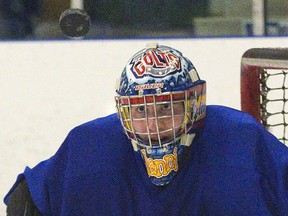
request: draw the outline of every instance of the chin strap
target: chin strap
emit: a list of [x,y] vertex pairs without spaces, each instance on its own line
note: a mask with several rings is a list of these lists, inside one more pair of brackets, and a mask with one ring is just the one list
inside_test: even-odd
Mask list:
[[180,140],[180,144],[184,146],[188,146],[187,147],[191,145],[194,138],[196,134],[194,133],[190,134],[185,134]]

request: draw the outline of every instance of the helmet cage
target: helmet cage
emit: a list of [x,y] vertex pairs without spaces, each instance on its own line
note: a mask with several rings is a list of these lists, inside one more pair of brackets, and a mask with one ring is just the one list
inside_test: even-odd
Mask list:
[[[125,96],[115,96],[117,111],[123,127],[128,138],[135,144],[139,146],[154,148],[163,147],[172,143],[179,141],[183,136],[191,131],[194,122],[199,120],[205,116],[205,112],[199,112],[205,103],[205,93],[206,88],[205,81],[188,89],[181,91],[166,92],[159,94],[149,94],[138,96],[139,95]],[[171,108],[171,113],[167,113],[163,115],[159,114],[157,110],[157,106],[164,106],[169,104]],[[140,118],[136,118],[132,114],[133,107],[142,107],[143,108],[143,116]],[[140,132],[136,130],[134,125],[136,121],[142,121],[146,126],[146,132]],[[159,121],[170,121],[171,127],[164,130],[160,130],[159,125]],[[156,130],[155,132],[151,132],[148,127],[148,121],[152,120],[155,121]],[[182,113],[175,112],[175,108],[176,104],[182,104],[184,108]],[[165,140],[161,140],[162,134],[172,133],[172,136]],[[153,115],[148,115],[148,106],[153,107]],[[175,118],[184,118],[181,122],[176,125]],[[144,140],[139,137],[145,136],[149,139]]]

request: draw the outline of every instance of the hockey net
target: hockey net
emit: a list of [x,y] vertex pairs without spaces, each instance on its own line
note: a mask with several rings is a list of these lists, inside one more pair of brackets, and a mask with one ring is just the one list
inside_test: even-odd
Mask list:
[[287,78],[288,70],[288,49],[284,48],[254,48],[246,51],[241,58],[241,110],[251,114],[282,142],[287,145],[288,143],[288,127],[287,129],[288,121],[288,86],[288,76]]

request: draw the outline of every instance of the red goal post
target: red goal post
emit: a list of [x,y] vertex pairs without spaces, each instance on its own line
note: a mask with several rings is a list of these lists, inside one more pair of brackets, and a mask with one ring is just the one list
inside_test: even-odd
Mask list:
[[241,62],[241,110],[246,112],[252,115],[277,137],[280,140],[285,143],[288,141],[288,129],[286,135],[286,128],[288,124],[288,89],[288,79],[287,75],[288,71],[288,48],[253,48],[248,50],[242,55]]

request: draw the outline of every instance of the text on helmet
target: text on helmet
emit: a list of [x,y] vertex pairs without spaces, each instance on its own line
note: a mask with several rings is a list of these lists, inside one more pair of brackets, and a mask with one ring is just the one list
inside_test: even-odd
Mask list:
[[[163,76],[173,72],[180,69],[180,61],[179,57],[174,54],[170,52],[156,51],[149,51],[148,53],[144,53],[143,57],[141,58],[135,58],[134,61],[135,61],[132,68],[132,71],[135,72],[137,77],[142,77],[145,72],[148,73],[158,76]],[[156,74],[152,72],[150,68],[158,70],[162,68],[161,73],[156,73]]]

